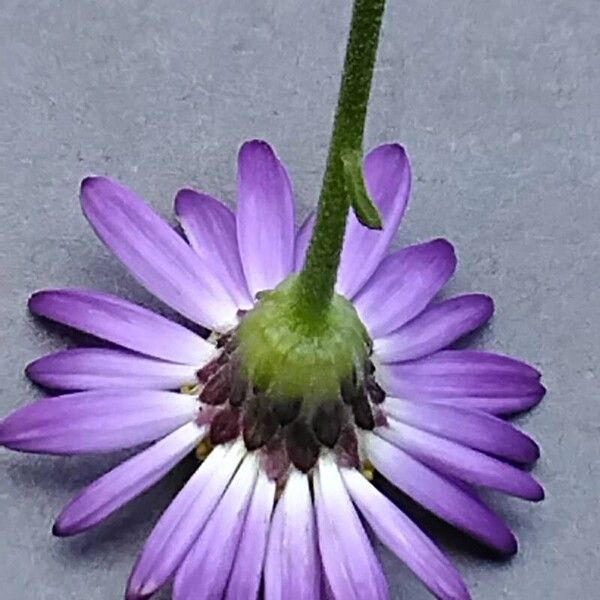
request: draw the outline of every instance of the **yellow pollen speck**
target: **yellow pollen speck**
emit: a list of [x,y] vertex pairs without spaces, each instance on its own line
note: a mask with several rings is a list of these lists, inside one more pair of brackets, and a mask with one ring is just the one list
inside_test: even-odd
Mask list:
[[285,485],[287,481],[287,478],[283,479],[276,482],[275,498],[277,501],[283,493],[284,489],[285,489]]
[[209,343],[216,344],[219,339],[220,335],[219,333],[215,331],[211,331],[210,335],[208,336],[207,340]]
[[375,468],[374,467],[369,461],[365,461],[362,465],[361,468],[361,472],[365,478],[369,481],[372,481],[374,477]]
[[195,454],[199,461],[205,460],[213,449],[214,447],[208,438],[204,438],[196,447]]
[[192,383],[190,384],[186,384],[182,386],[181,385],[180,392],[184,394],[194,395],[198,395],[200,390],[199,389],[199,384],[197,383]]

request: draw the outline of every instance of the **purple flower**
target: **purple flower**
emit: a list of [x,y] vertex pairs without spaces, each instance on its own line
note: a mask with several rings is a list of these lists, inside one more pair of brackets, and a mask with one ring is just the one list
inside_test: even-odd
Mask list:
[[454,272],[457,263],[452,245],[442,238],[390,252],[389,247],[402,218],[410,191],[410,165],[402,146],[393,143],[371,150],[364,162],[365,181],[385,223],[382,231],[367,230],[350,215],[336,291],[352,302],[373,343],[360,380],[341,387],[339,404],[317,406],[311,417],[302,411],[302,398],[264,404],[261,389],[249,389],[236,370],[235,330],[262,295],[302,267],[314,220],[312,214],[296,233],[292,187],[284,167],[265,141],[244,143],[239,153],[237,214],[209,195],[182,189],[174,204],[189,245],[127,187],[103,177],[87,178],[81,186],[82,210],[97,234],[148,291],[190,320],[213,331],[208,341],[185,327],[115,296],[86,289],[38,291],[29,301],[32,312],[100,338],[116,346],[61,351],[33,362],[26,371],[31,379],[45,387],[72,392],[39,400],[14,412],[0,423],[0,443],[15,450],[55,454],[106,452],[148,443],[152,444],[84,489],[63,509],[54,526],[56,536],[72,535],[93,527],[155,483],[195,447],[205,459],[156,524],[130,576],[126,599],[145,599],[172,580],[174,600],[210,599],[249,600],[257,597],[262,580],[266,600],[295,599],[381,600],[388,597],[386,581],[362,522],[441,599],[467,599],[470,595],[456,570],[427,536],[367,480],[373,468],[427,509],[500,553],[513,554],[518,546],[508,526],[477,496],[480,487],[535,501],[543,499],[543,489],[523,467],[539,458],[537,444],[500,417],[531,408],[545,395],[538,370],[511,358],[479,351],[446,349],[455,341],[486,323],[494,312],[491,297],[472,293],[440,302],[435,297]]

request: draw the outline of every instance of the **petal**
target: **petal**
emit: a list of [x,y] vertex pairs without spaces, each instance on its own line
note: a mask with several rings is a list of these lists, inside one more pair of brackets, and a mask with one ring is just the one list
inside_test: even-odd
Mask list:
[[59,289],[42,291],[33,294],[29,301],[29,308],[33,313],[141,353],[166,360],[200,367],[216,353],[214,346],[182,326],[175,323],[146,309],[111,295],[98,292],[79,289]]
[[188,318],[209,328],[224,331],[237,323],[237,307],[209,263],[204,262],[166,222],[162,219],[136,194],[121,184],[102,177],[89,177],[81,183],[81,201],[83,212],[98,236],[124,264],[141,284],[158,298]]
[[313,210],[306,218],[296,234],[295,253],[295,271],[300,271],[304,264],[306,254],[313,232],[316,214]]
[[337,600],[334,596],[330,586],[327,580],[325,573],[322,573],[321,578],[321,593],[320,600]]
[[366,453],[369,459],[378,471],[400,489],[424,507],[449,523],[467,532],[475,538],[505,554],[514,554],[517,549],[516,539],[502,520],[480,501],[464,489],[418,461],[402,450],[374,435],[365,436]]
[[43,357],[31,363],[26,370],[28,376],[32,381],[49,388],[65,390],[81,390],[115,388],[125,388],[162,390],[177,389],[196,380],[195,375],[198,367],[167,362],[125,351],[102,348],[78,348],[57,352]]
[[449,242],[443,239],[437,239],[429,242],[408,247],[391,254],[383,260],[371,278],[352,301],[359,315],[366,325],[372,338],[381,337],[399,328],[422,312],[453,274],[457,263],[453,247]]
[[432,399],[432,402],[454,405],[501,416],[511,415],[529,410],[537,405],[545,395],[546,391],[545,387],[541,385],[537,385],[535,391],[528,395],[518,396],[520,395],[501,397],[502,396],[490,397],[474,397],[476,396],[442,398]]
[[126,600],[142,600],[149,597],[164,585],[176,571],[217,505],[246,452],[243,442],[239,441],[231,445],[217,445],[168,507],[152,531],[128,581]]
[[237,195],[237,236],[242,264],[250,292],[253,297],[260,291],[274,288],[292,271],[294,259],[294,202],[292,188],[285,168],[267,143],[258,139],[243,143],[238,158]]
[[367,190],[378,208],[383,222],[383,229],[379,231],[371,230],[360,224],[353,213],[349,214],[336,291],[351,299],[375,271],[386,253],[389,245],[398,228],[408,201],[410,190],[411,176],[409,160],[403,147],[398,144],[387,144],[378,147],[369,152],[364,161],[364,174]]
[[0,443],[14,450],[53,454],[101,453],[134,446],[155,440],[169,433],[197,416],[199,406],[196,398],[188,395],[162,391],[132,390],[94,390],[41,399],[16,411],[0,422]]
[[431,540],[405,515],[370,483],[356,469],[341,469],[344,482],[352,499],[379,539],[411,569],[436,597],[445,600],[469,600],[470,596],[464,582],[455,568]]
[[437,353],[418,360],[402,363],[380,365],[377,371],[378,378],[385,389],[392,395],[413,400],[425,400],[499,414],[513,413],[529,408],[538,403],[545,393],[545,388],[539,383],[539,373],[528,365],[504,356],[468,350],[451,350]]
[[222,597],[225,590],[244,522],[245,517],[252,494],[258,472],[258,461],[255,455],[247,454],[241,464],[220,501],[197,540],[189,551],[177,572],[173,588],[173,600],[208,600]]
[[539,458],[539,447],[533,440],[506,421],[485,413],[464,408],[421,401],[417,402],[388,397],[382,407],[389,416],[401,422],[472,448],[516,462],[531,463]]
[[225,600],[253,599],[257,597],[260,586],[270,524],[276,489],[276,484],[264,472],[260,471],[245,521],[243,530],[225,596]]
[[464,375],[473,374],[495,374],[504,376],[511,379],[530,380],[538,380],[541,375],[539,371],[525,363],[507,356],[475,350],[443,350],[420,360],[416,360],[407,364],[414,374],[421,374],[428,377],[435,376],[445,376],[449,374],[460,374]]
[[251,309],[253,302],[248,290],[240,259],[236,234],[236,218],[234,213],[221,202],[208,195],[184,188],[178,192],[175,201],[175,211],[191,246],[200,257],[203,263],[210,265],[240,309]]
[[204,434],[205,429],[193,423],[188,423],[147,449],[134,456],[113,469],[84,489],[63,508],[54,525],[53,534],[60,536],[69,536],[86,530],[98,524],[134,498],[152,486],[163,477],[194,448]]
[[[293,469],[286,483],[283,493],[276,506],[269,534],[264,577],[265,600],[284,600],[290,598],[297,600],[318,600],[320,596],[320,566],[317,547],[315,520],[307,475]],[[253,596],[243,596],[249,598]]]
[[374,554],[372,547],[345,488],[338,468],[330,454],[319,458],[318,468],[314,476],[314,491],[318,529],[319,547],[325,572],[334,597],[346,600],[383,600],[388,597],[387,588],[381,568]]
[[419,358],[437,351],[447,346],[486,323],[491,317],[493,313],[493,302],[490,297],[480,294],[470,294],[461,296],[432,305],[411,321],[390,335],[375,340],[374,352],[380,362],[387,363],[405,361]]
[[390,426],[378,428],[376,434],[426,464],[440,472],[445,473],[477,486],[483,486],[525,499],[536,501],[543,499],[544,493],[542,488],[529,473],[482,453],[454,442],[399,422],[390,420]]

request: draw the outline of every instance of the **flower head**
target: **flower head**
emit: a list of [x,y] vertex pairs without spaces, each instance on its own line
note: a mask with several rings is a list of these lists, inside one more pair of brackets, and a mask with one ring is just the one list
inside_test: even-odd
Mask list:
[[538,459],[538,445],[500,417],[533,407],[545,394],[537,370],[515,359],[479,351],[448,349],[456,340],[486,323],[494,309],[490,297],[473,293],[438,302],[435,297],[456,269],[456,258],[450,242],[439,239],[394,251],[388,250],[406,208],[410,187],[410,165],[402,146],[393,143],[371,150],[364,162],[365,182],[383,220],[382,231],[367,230],[349,215],[334,299],[330,308],[312,321],[294,317],[296,273],[302,268],[315,217],[311,214],[296,233],[292,187],[285,168],[265,141],[245,142],[239,153],[237,212],[206,194],[184,189],[176,195],[175,209],[188,243],[129,189],[104,177],[87,178],[80,189],[83,211],[96,233],[147,290],[192,322],[214,332],[206,340],[189,328],[112,295],[88,290],[50,290],[33,294],[29,308],[37,314],[108,341],[112,346],[69,349],[38,359],[26,369],[30,378],[44,386],[69,393],[42,399],[7,416],[0,424],[0,443],[15,450],[56,454],[104,452],[153,443],[87,487],[64,508],[53,527],[57,536],[73,535],[95,526],[157,481],[194,449],[203,461],[156,524],[132,572],[127,589],[127,600],[145,599],[172,580],[174,600],[221,598],[241,600],[257,599],[262,582],[265,600],[298,599],[381,600],[387,598],[387,585],[360,515],[379,539],[415,572],[436,597],[451,600],[470,598],[459,574],[430,539],[368,480],[373,468],[428,510],[501,553],[514,554],[517,542],[505,523],[477,496],[480,487],[535,501],[543,498],[543,489],[522,466]]

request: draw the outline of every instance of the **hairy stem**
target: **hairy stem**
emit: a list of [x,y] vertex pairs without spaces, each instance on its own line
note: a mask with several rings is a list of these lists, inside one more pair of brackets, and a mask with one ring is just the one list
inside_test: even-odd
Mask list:
[[319,199],[316,222],[304,266],[297,279],[298,308],[303,315],[319,316],[329,305],[333,295],[340,259],[350,202],[344,165],[344,157],[353,153],[362,156],[362,143],[371,85],[385,3],[385,0],[355,0],[338,101],[326,167]]

